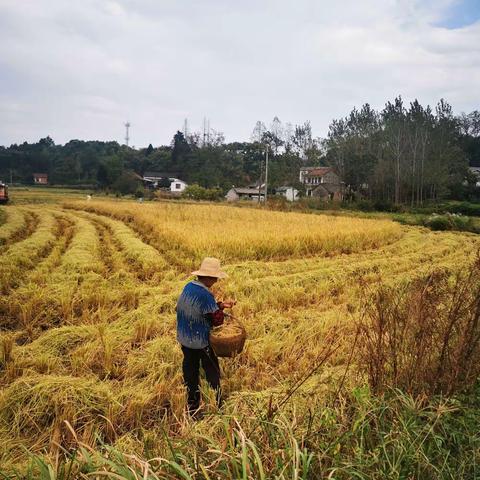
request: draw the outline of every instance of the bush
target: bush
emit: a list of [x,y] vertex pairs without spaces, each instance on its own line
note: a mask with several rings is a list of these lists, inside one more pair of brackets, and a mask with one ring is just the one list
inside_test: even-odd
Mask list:
[[394,212],[392,213],[398,212],[402,210],[402,206],[396,205],[392,202],[387,200],[376,200],[373,205],[375,210],[377,211],[386,212]]
[[317,197],[303,197],[298,201],[294,203],[301,209],[326,210],[337,210],[341,208],[341,202],[336,202],[328,201],[324,199]]
[[462,216],[458,214],[448,214],[442,215],[433,214],[424,220],[424,225],[435,231],[446,230],[473,231],[477,231],[471,218]]
[[355,208],[362,211],[366,212],[370,212],[375,210],[375,207],[372,201],[368,200],[360,200],[355,204],[351,205]]
[[452,224],[448,217],[444,216],[436,215],[435,214],[425,219],[424,224],[431,229],[435,231],[446,230],[452,230]]
[[113,183],[112,187],[115,192],[122,195],[135,194],[138,189],[141,188],[141,183],[138,179],[133,172],[125,172]]
[[195,200],[201,200],[218,201],[223,195],[223,191],[219,188],[210,188],[212,189],[205,188],[197,184],[193,184],[186,187],[182,194],[182,198],[187,198]]
[[411,394],[451,394],[470,389],[474,386],[480,374],[480,255],[466,272],[461,272],[452,277],[449,271],[437,271],[406,284],[403,288],[382,286],[375,292],[368,292],[365,308],[365,314],[359,325],[360,338],[361,364],[373,391],[379,393],[391,388],[399,388]]
[[134,195],[136,199],[137,198],[144,198],[145,194],[145,190],[142,188],[137,188],[137,189]]
[[467,202],[463,202],[459,203],[446,204],[443,208],[443,210],[450,213],[454,213],[471,216],[480,216],[480,204],[471,203]]

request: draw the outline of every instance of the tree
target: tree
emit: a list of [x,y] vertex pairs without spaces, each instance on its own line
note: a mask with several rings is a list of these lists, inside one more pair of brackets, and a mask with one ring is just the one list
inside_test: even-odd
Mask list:
[[154,151],[154,149],[151,143],[150,143],[145,151],[145,155],[148,156]]
[[393,163],[394,189],[394,203],[398,205],[401,201],[401,185],[403,178],[403,161],[406,145],[406,114],[402,98],[399,96],[393,102],[388,102],[381,114],[383,122],[384,142],[387,157]]
[[97,175],[97,179],[99,186],[104,187],[108,186],[108,172],[106,166],[102,163],[101,163],[98,168]]
[[137,177],[134,172],[129,171],[125,171],[116,179],[112,186],[113,190],[123,195],[134,194],[142,185],[140,181]]
[[252,143],[260,143],[262,142],[263,136],[267,130],[265,125],[262,121],[257,121],[254,128],[252,133],[251,138]]

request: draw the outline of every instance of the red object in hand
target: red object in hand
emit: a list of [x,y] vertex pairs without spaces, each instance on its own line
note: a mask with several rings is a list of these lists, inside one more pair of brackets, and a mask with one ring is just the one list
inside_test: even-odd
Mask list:
[[222,325],[224,322],[224,315],[223,311],[220,309],[216,311],[209,314],[208,314],[214,327]]

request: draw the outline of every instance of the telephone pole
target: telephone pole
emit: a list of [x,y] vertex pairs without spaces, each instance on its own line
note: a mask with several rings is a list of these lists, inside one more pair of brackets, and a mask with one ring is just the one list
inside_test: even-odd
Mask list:
[[264,201],[266,205],[267,199],[268,179],[268,160],[269,160],[268,156],[269,150],[268,145],[266,146],[265,157],[265,186]]
[[128,121],[124,124],[124,125],[126,129],[125,141],[127,148],[129,145],[129,138],[130,140],[129,133],[129,129],[131,125]]

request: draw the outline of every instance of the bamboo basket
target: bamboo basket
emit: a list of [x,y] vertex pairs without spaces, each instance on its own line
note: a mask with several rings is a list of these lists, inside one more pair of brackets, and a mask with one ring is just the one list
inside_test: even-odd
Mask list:
[[210,344],[215,354],[219,357],[232,357],[240,353],[243,349],[246,339],[246,331],[242,324],[237,320],[231,320],[218,327],[214,327],[210,332]]

